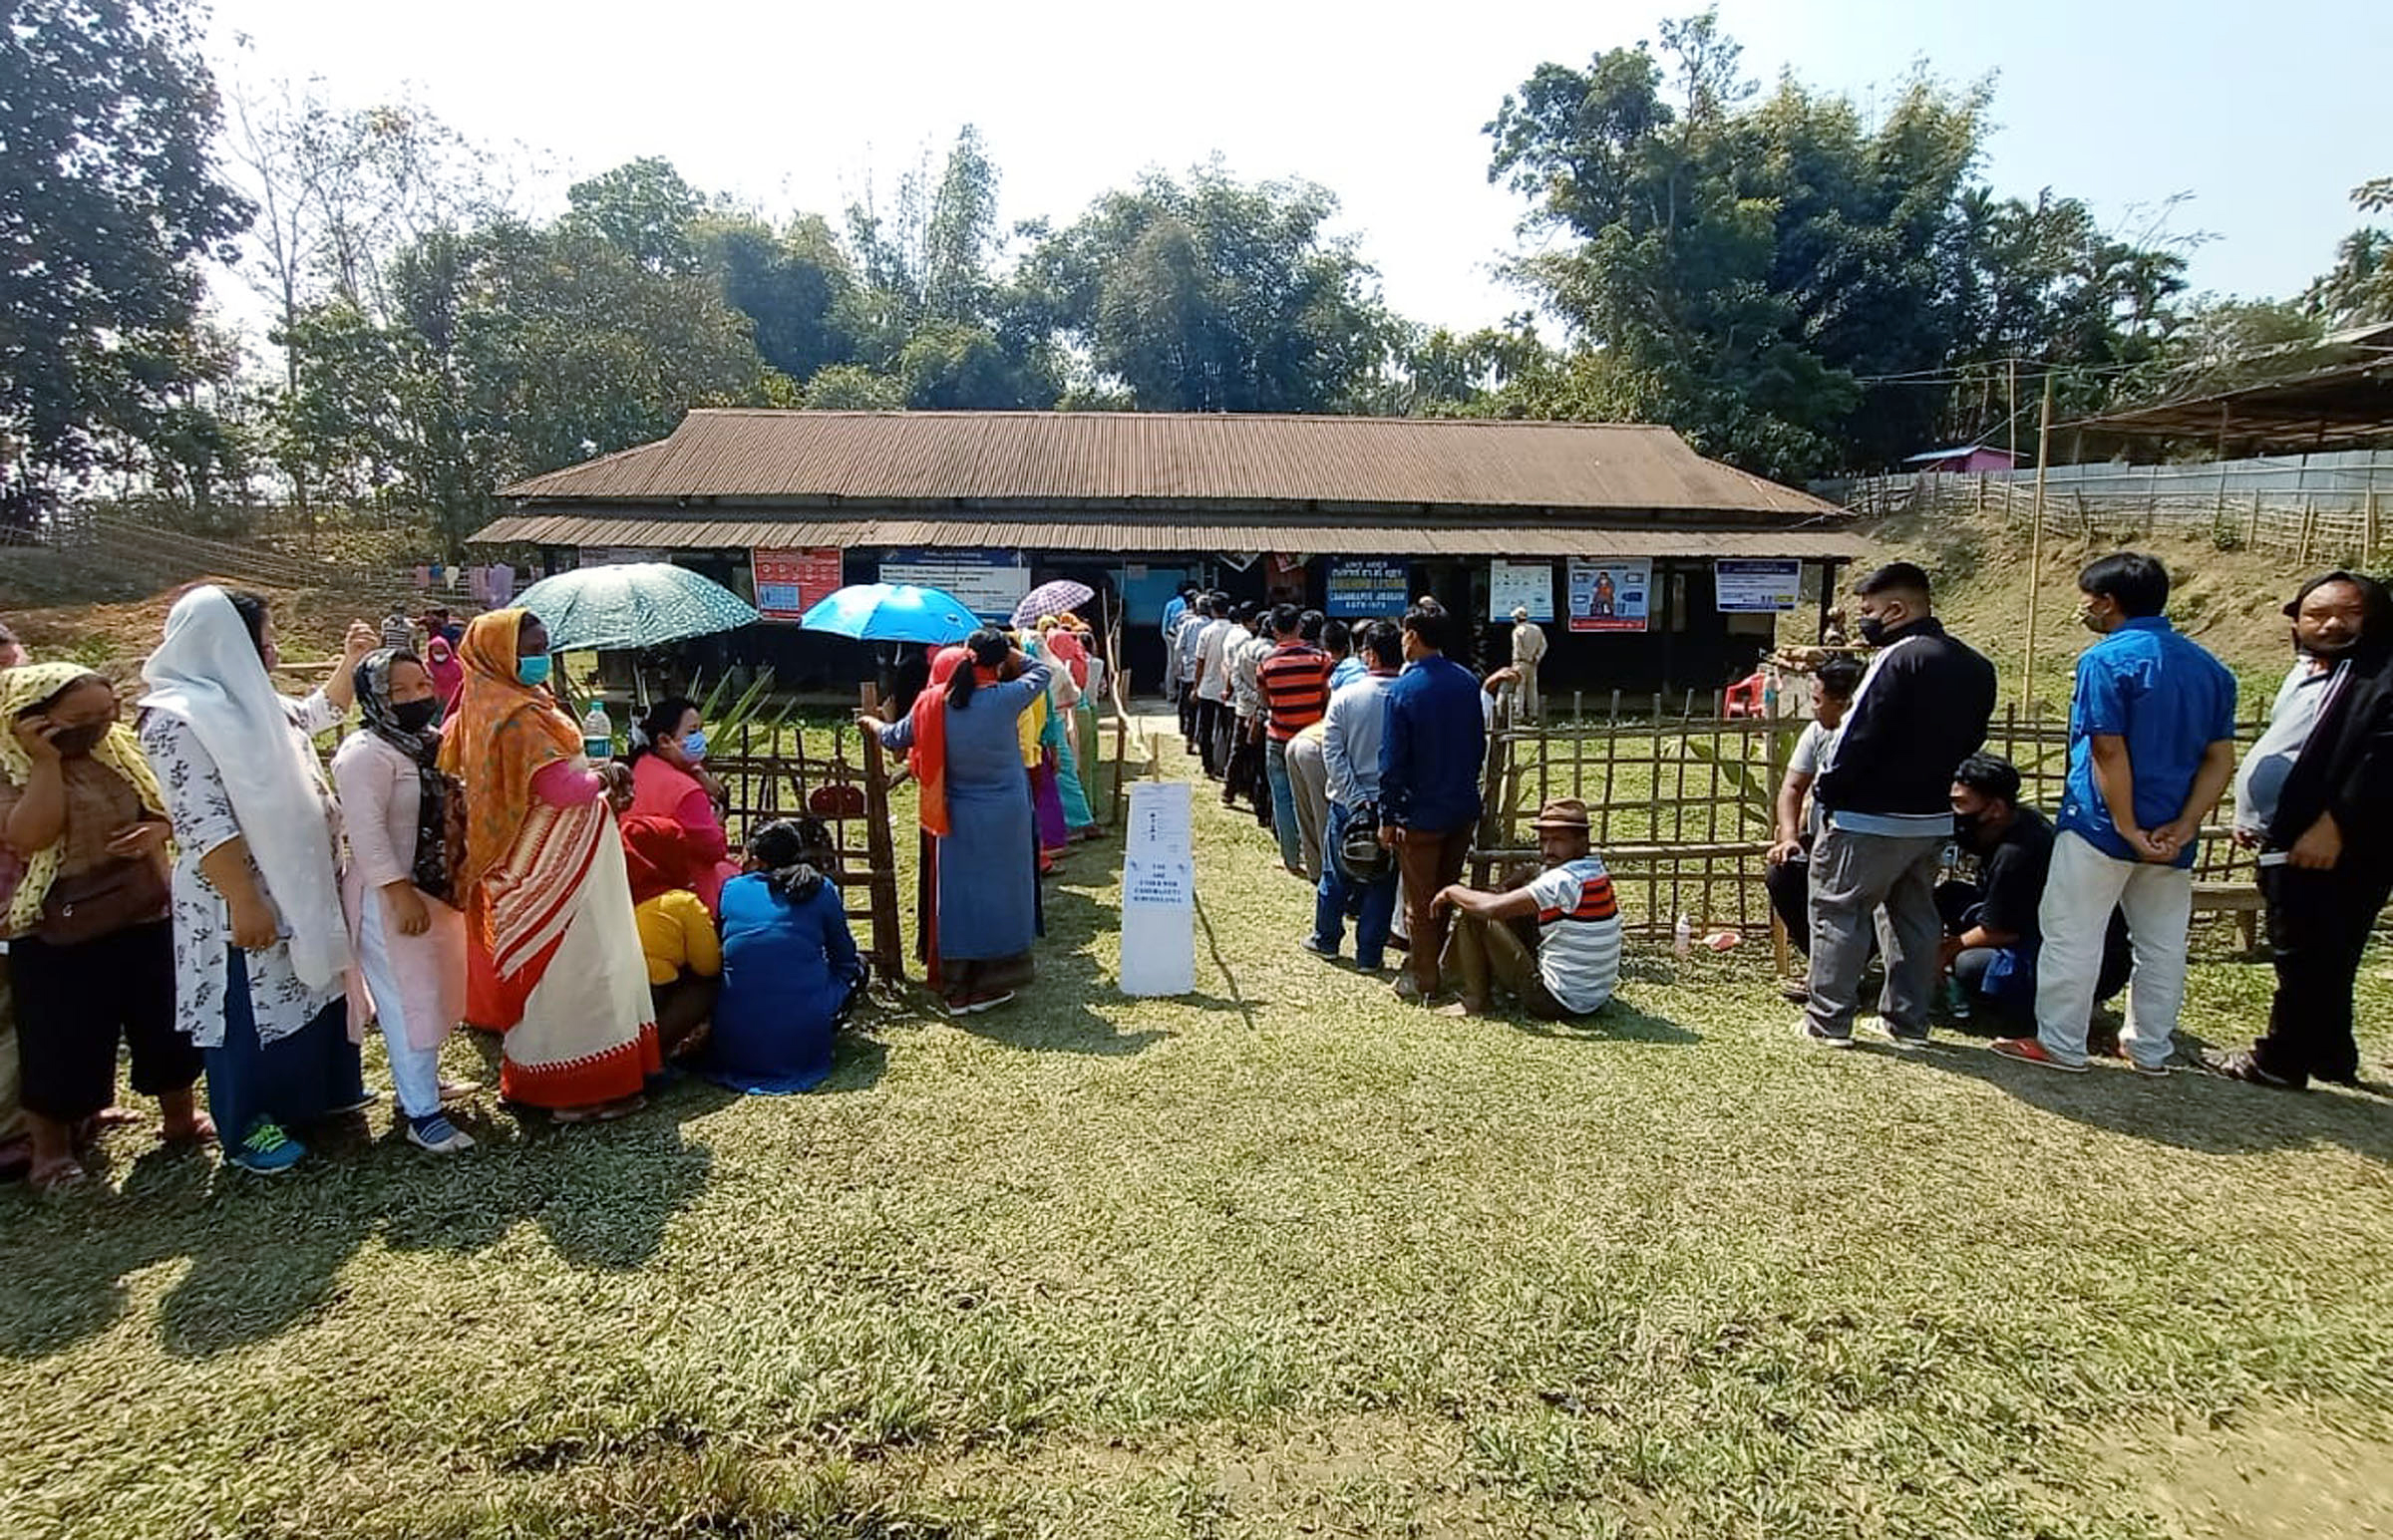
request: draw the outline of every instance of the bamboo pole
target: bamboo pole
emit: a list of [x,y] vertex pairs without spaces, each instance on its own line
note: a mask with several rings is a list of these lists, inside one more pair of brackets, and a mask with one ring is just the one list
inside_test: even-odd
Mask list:
[[2020,697],[2032,719],[2035,690],[2036,639],[2041,575],[2041,554],[2045,515],[2047,469],[2053,398],[2052,373],[2048,366],[2044,379],[2039,428],[2028,590],[2025,640]]

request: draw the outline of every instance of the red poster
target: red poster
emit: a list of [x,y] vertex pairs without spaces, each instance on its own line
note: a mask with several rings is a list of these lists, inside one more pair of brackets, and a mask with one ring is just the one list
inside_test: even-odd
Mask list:
[[835,547],[782,550],[752,550],[752,563],[757,609],[767,619],[801,620],[807,610],[844,584],[843,551]]

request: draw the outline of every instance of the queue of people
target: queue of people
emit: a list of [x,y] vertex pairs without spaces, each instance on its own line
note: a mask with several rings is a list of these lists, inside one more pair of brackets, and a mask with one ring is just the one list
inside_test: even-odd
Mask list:
[[[0,897],[15,987],[8,1080],[28,1123],[25,1174],[40,1193],[64,1192],[88,1179],[82,1160],[114,1108],[120,1050],[130,1056],[133,1092],[156,1099],[168,1143],[218,1142],[228,1166],[259,1174],[287,1171],[308,1157],[307,1131],[370,1104],[360,1041],[369,1022],[381,1032],[405,1139],[435,1155],[473,1148],[446,1108],[479,1087],[440,1078],[440,1048],[461,1023],[500,1033],[502,1096],[568,1122],[608,1120],[635,1111],[670,1051],[689,1069],[750,1091],[802,1089],[828,1074],[831,1034],[864,972],[836,893],[837,852],[820,822],[774,822],[752,832],[742,868],[727,863],[718,813],[688,800],[705,750],[694,710],[649,714],[649,753],[596,767],[546,687],[547,639],[538,618],[514,609],[478,616],[458,639],[456,709],[444,719],[441,681],[409,637],[355,622],[331,674],[303,699],[280,694],[274,621],[263,599],[201,584],[174,602],[130,727],[108,679],[72,663],[0,667]],[[658,913],[680,928],[676,967],[656,975]],[[326,764],[316,745],[355,710],[358,721]],[[667,814],[634,813],[647,761],[650,796]]]

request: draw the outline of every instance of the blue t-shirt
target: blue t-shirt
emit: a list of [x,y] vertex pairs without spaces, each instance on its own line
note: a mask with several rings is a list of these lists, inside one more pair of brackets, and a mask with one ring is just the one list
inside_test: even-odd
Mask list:
[[[2232,675],[2206,650],[2176,632],[2164,616],[2132,619],[2091,647],[2078,660],[2070,720],[2069,766],[2057,829],[2078,834],[2114,860],[2139,858],[2114,825],[2094,778],[2091,739],[2098,735],[2124,738],[2133,777],[2135,813],[2147,831],[2173,821],[2181,813],[2210,745],[2232,739],[2236,687]],[[2173,864],[2191,867],[2198,851],[2190,842]]]

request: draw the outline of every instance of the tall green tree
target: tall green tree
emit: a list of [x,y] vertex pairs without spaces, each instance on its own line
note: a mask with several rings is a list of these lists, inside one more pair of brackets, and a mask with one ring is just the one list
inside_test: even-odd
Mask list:
[[[2333,327],[2393,320],[2393,230],[2370,223],[2355,230],[2338,243],[2334,266],[2310,285],[2301,298],[2304,308]],[[2393,177],[2371,179],[2352,190],[2351,199],[2365,214],[2393,212]]]
[[249,205],[218,173],[209,149],[220,116],[216,91],[198,52],[196,12],[181,0],[16,0],[0,28],[0,519],[20,525],[37,518],[100,462],[111,436],[141,436],[189,395],[203,349],[193,333],[203,289],[196,262],[205,255],[224,256],[250,216]]
[[1240,183],[1213,165],[1183,179],[1152,173],[1137,189],[1104,196],[1074,224],[1043,239],[1020,278],[1056,330],[1087,361],[1095,389],[1119,386],[1139,410],[1324,412],[1365,410],[1381,389],[1402,336],[1352,238],[1327,233],[1338,204],[1328,190],[1307,182]]

